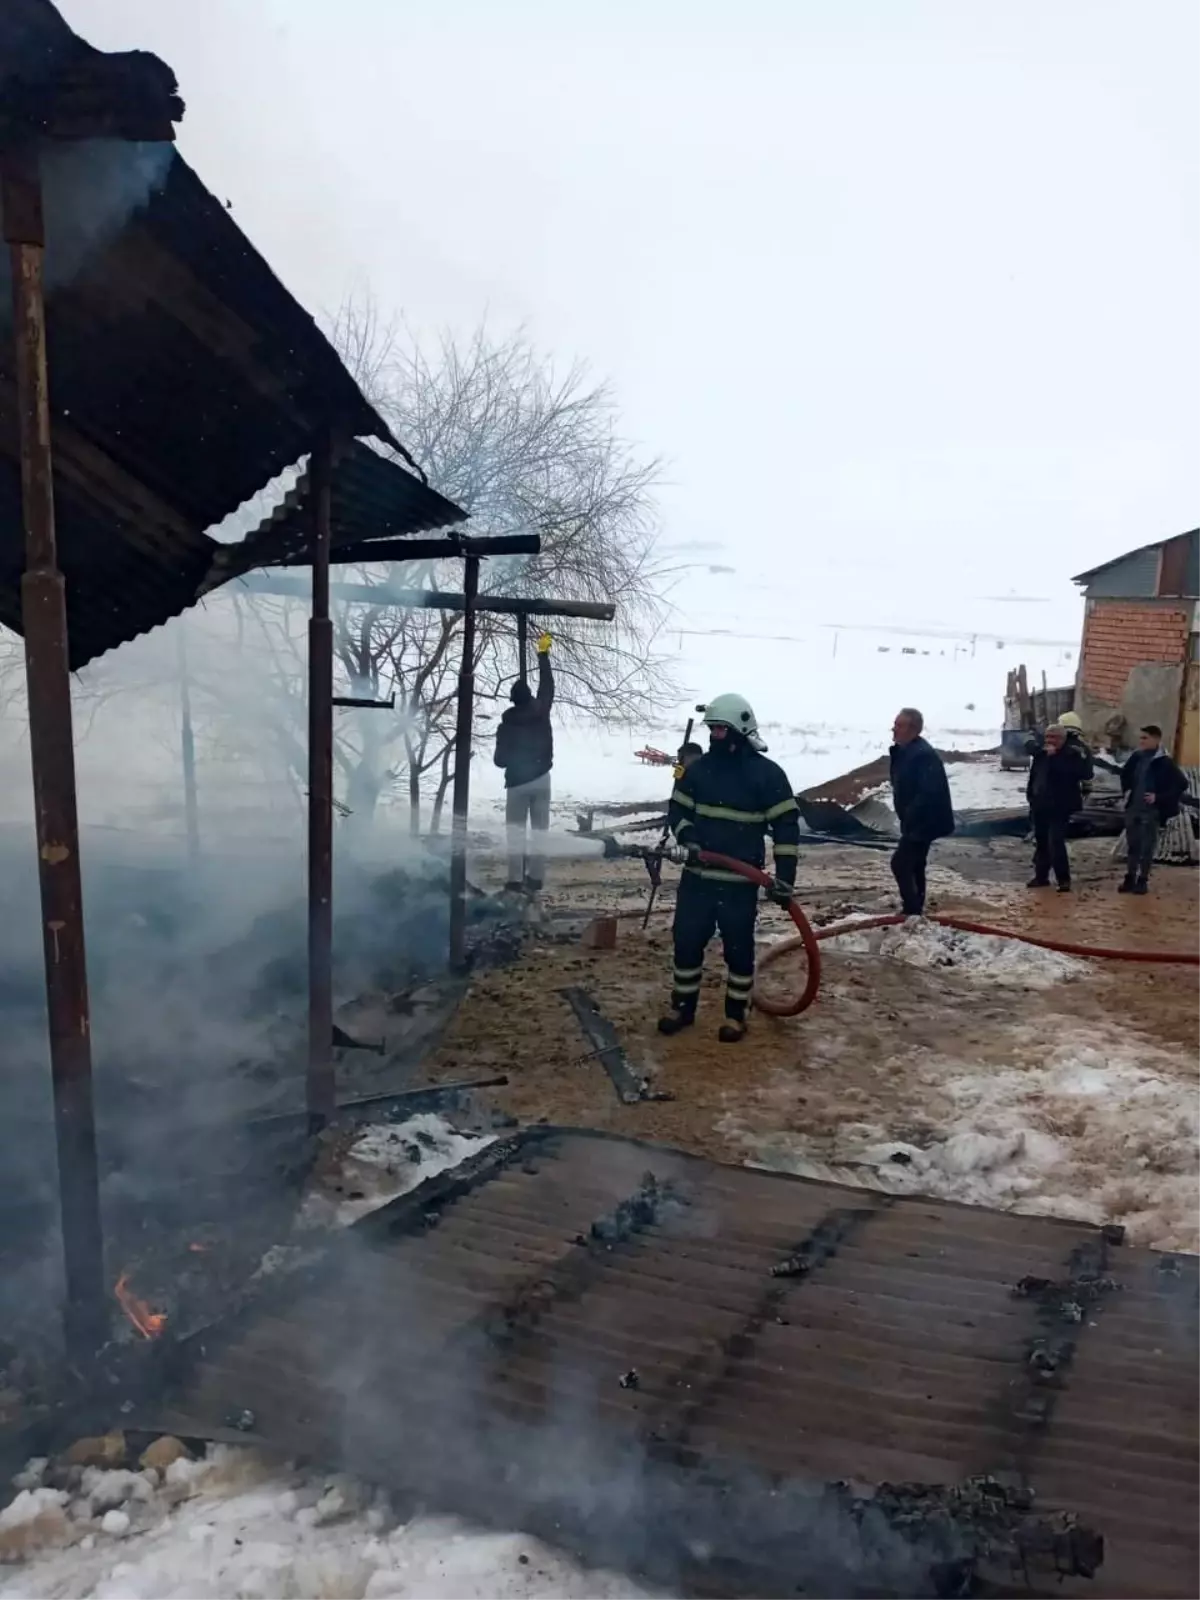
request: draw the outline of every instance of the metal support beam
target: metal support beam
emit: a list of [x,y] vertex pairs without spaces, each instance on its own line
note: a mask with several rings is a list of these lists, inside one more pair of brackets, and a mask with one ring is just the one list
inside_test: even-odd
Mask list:
[[70,1357],[86,1364],[106,1340],[108,1327],[93,1099],[89,1003],[86,968],[64,579],[57,566],[43,276],[44,238],[40,174],[35,151],[0,156],[0,204],[13,284],[13,328],[26,566],[21,583],[31,752],[66,1289],[65,1336]]
[[519,681],[526,685],[528,681],[528,613],[519,613],[517,619],[518,659],[518,670]]
[[[337,581],[330,583],[330,595],[334,600],[383,607],[407,607],[463,611],[466,597],[460,593],[407,589],[385,583],[374,585]],[[522,597],[486,595],[475,599],[474,608],[477,612],[533,617],[564,617],[609,622],[615,619],[615,604]],[[300,580],[263,573],[250,575],[239,581],[249,593],[308,600],[309,587]]]
[[[338,546],[332,551],[331,560],[336,564],[354,563],[424,561],[440,559],[460,559],[466,556],[490,557],[539,553],[541,548],[540,535],[533,534],[474,538],[408,538],[365,540]],[[308,565],[308,552],[300,552],[284,561],[287,566]]]
[[336,1104],[333,1058],[332,945],[333,747],[333,634],[329,612],[330,582],[332,439],[327,431],[315,442],[310,463],[312,594],[309,627],[309,794],[308,800],[309,1028],[306,1098],[310,1129],[317,1131],[331,1118]]
[[343,708],[374,709],[382,709],[393,710],[395,706],[395,694],[385,700],[348,696],[334,696],[331,703],[334,707]]
[[471,748],[473,717],[475,631],[480,560],[479,556],[468,556],[464,563],[464,614],[457,696],[457,719],[455,741],[455,766],[453,783],[450,876],[449,951],[451,970],[460,971],[465,967],[466,860]]
[[179,681],[181,728],[180,737],[186,832],[189,864],[194,868],[198,865],[200,857],[200,845],[194,739],[190,694],[190,684],[186,648],[186,618],[182,616],[176,620],[177,636],[177,662]]

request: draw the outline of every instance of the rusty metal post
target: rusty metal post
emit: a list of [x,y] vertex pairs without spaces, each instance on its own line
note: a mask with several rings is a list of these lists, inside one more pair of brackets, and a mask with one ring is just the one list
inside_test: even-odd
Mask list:
[[518,615],[517,622],[519,682],[528,683],[528,613],[523,612]]
[[450,874],[450,919],[449,952],[451,969],[459,971],[465,967],[466,866],[473,710],[475,631],[480,562],[479,556],[466,556],[464,563],[464,615],[460,668],[458,678]]
[[306,1093],[310,1129],[316,1131],[330,1119],[336,1106],[333,1058],[332,933],[333,759],[333,635],[329,611],[330,589],[332,439],[326,431],[313,448],[309,468],[309,496],[312,519],[312,596],[309,632],[309,796],[308,819],[309,974],[309,1040]]
[[0,204],[13,281],[13,327],[26,565],[21,584],[31,750],[66,1290],[65,1337],[71,1358],[85,1363],[106,1340],[108,1323],[95,1129],[64,579],[57,566],[43,276],[44,243],[40,175],[35,151],[0,156]]
[[200,857],[200,844],[194,739],[186,645],[186,619],[181,615],[177,620],[177,665],[179,677],[181,728],[180,735],[186,833],[189,865],[194,869],[198,866]]

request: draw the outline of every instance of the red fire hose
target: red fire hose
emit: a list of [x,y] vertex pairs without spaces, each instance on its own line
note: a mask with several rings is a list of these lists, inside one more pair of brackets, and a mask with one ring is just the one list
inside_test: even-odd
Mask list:
[[[759,957],[759,970],[802,948],[807,958],[807,978],[800,996],[787,1000],[774,999],[755,989],[754,1006],[772,1017],[793,1017],[805,1011],[815,1000],[820,984],[820,959],[819,942],[845,934],[901,924],[907,920],[903,914],[889,914],[814,930],[794,897],[787,908],[798,933],[771,946]],[[1200,954],[1177,952],[1150,952],[1081,945],[1038,937],[949,916],[932,916],[928,920],[966,932],[1010,939],[1067,954],[1091,958],[1200,966]],[[771,888],[775,881],[765,872],[742,861],[712,852],[701,852],[700,861],[704,865],[732,871],[763,888]]]

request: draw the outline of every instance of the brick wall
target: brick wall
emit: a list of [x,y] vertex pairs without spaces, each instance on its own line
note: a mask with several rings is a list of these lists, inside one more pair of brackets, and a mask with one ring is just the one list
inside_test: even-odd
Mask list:
[[1139,664],[1157,662],[1182,665],[1186,659],[1190,616],[1185,609],[1146,601],[1096,599],[1089,603],[1084,630],[1079,677],[1080,687],[1093,699],[1119,706],[1131,671]]

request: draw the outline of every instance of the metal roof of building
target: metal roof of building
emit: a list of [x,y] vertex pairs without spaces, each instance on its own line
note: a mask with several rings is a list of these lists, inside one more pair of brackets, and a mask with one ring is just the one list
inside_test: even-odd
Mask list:
[[1200,539],[1200,529],[1193,529],[1179,535],[1165,537],[1124,552],[1117,556],[1094,567],[1074,576],[1071,581],[1077,584],[1085,584],[1099,574],[1135,556],[1151,551],[1159,550],[1165,545],[1171,543],[1176,538],[1185,538],[1191,540]]
[[[1125,1248],[1109,1231],[715,1165],[675,1152],[586,1131],[538,1128],[495,1143],[464,1168],[436,1177],[332,1241],[323,1258],[172,1351],[156,1352],[173,1384],[137,1421],[187,1436],[249,1438],[416,1493],[426,1502],[529,1531],[691,1593],[887,1595],[1039,1592],[1134,1597],[1197,1594],[1197,1260]],[[969,1574],[997,1586],[965,1587]]]
[[[340,548],[383,538],[396,538],[447,527],[466,521],[469,514],[363,443],[354,442],[335,465],[331,486],[332,551],[335,559]],[[268,516],[238,544],[220,547],[213,571],[227,577],[260,567],[306,563],[311,540],[311,519],[307,504],[308,476],[305,471]]]
[[[110,140],[50,141],[42,147],[46,221],[47,334],[58,534],[66,584],[72,668],[188,609],[204,586],[217,546],[205,533],[308,452],[321,429],[331,426],[347,437],[371,436],[405,454],[310,315],[295,300],[214,195],[170,144]],[[82,64],[104,59],[75,35],[48,0],[6,0],[0,11],[0,76],[8,95],[19,83],[30,106],[60,104],[54,87]],[[0,254],[0,622],[21,632],[19,580],[24,563],[11,339],[11,287],[7,251]],[[375,489],[371,507],[391,493],[393,506],[419,501],[421,485],[391,466],[390,490]],[[433,527],[446,502],[434,495],[412,526]]]

